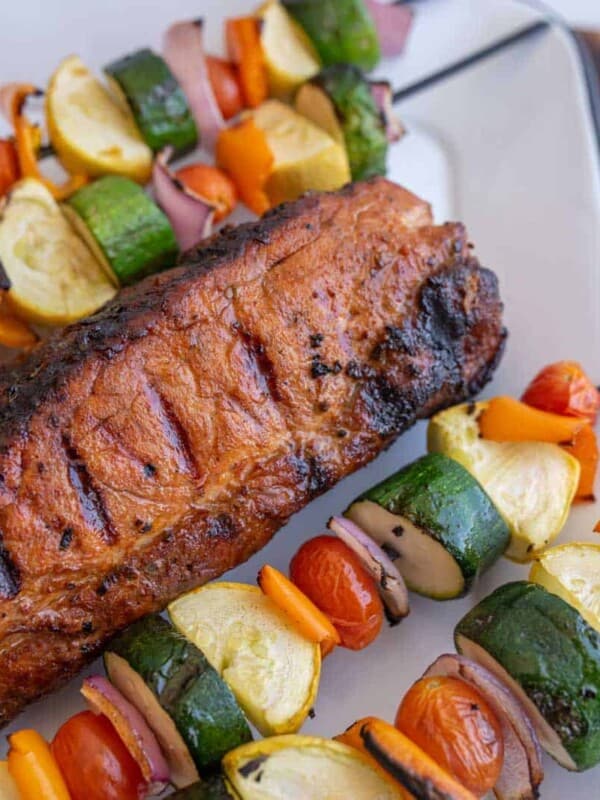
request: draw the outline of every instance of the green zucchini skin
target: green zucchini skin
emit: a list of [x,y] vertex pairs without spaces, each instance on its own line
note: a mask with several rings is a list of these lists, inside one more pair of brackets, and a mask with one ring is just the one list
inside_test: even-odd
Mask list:
[[198,141],[197,128],[184,93],[164,60],[146,47],[107,65],[104,70],[119,86],[129,104],[135,120],[145,141],[153,151],[157,152],[169,145],[173,147],[176,154],[180,155],[193,149]]
[[184,741],[199,771],[218,767],[221,758],[230,750],[251,740],[252,736],[246,720],[231,691],[198,648],[180,634],[167,622],[156,614],[141,619],[128,628],[111,643],[109,650],[122,657],[134,671],[138,673],[155,696],[163,709],[171,718]]
[[171,800],[230,800],[233,796],[227,789],[224,779],[221,775],[215,775],[176,792],[170,796]]
[[510,540],[510,534],[507,526],[484,489],[462,465],[446,456],[435,453],[425,456],[410,464],[363,494],[357,501],[370,500],[392,513],[404,517],[441,544],[457,562],[465,581],[464,593],[469,589],[476,577],[494,564],[505,550]]
[[284,5],[287,10],[303,28],[313,43],[324,65],[341,64],[352,64],[366,70],[372,70],[380,60],[380,48],[376,28],[363,0],[284,0]]
[[311,83],[325,92],[333,104],[340,122],[344,138],[353,181],[363,180],[378,175],[386,175],[386,160],[388,149],[388,140],[383,120],[372,95],[370,85],[361,70],[348,64],[337,64],[327,68],[311,79]]
[[504,585],[483,600],[458,623],[455,630],[455,642],[461,635],[473,641],[490,654],[521,687],[559,738],[580,772],[600,763],[600,634],[593,629],[573,607],[538,585],[523,580]]
[[121,176],[105,176],[85,186],[70,197],[67,204],[81,219],[96,242],[121,285],[131,284],[148,275],[174,266],[179,251],[174,232],[167,217],[137,183]]

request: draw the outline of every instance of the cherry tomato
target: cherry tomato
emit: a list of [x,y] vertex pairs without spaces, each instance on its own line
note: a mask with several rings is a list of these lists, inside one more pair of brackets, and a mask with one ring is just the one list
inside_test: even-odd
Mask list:
[[499,722],[483,698],[473,687],[457,678],[447,677],[428,677],[417,681],[406,694],[398,710],[395,723],[396,727],[413,741],[475,795],[482,797],[496,784],[503,765],[504,747],[502,732]]
[[223,171],[216,167],[201,163],[197,163],[180,168],[176,173],[176,177],[190,189],[215,205],[216,209],[214,220],[218,222],[228,216],[237,204],[237,192],[234,183]]
[[546,411],[564,415],[584,418],[593,423],[600,408],[600,394],[579,363],[571,361],[561,361],[549,365],[540,371],[529,385],[523,395],[522,400],[527,404]]
[[122,742],[109,720],[104,716],[85,711],[74,716],[61,726],[52,742],[51,749],[67,784],[72,800],[138,800],[146,796],[147,787],[139,767]]
[[354,650],[362,649],[372,642],[380,632],[383,621],[383,606],[374,581],[364,568],[357,557],[344,542],[332,536],[322,535],[307,541],[297,552],[290,564],[290,578],[332,622],[340,636],[342,646]]
[[244,106],[240,87],[234,66],[227,60],[207,55],[206,60],[209,80],[218,105],[225,120],[229,119],[241,112]]

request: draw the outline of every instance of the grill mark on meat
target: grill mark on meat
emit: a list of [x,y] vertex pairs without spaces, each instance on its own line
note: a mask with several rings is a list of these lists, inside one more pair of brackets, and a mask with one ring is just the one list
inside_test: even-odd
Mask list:
[[247,355],[250,367],[256,376],[260,385],[261,389],[266,396],[270,396],[275,402],[280,402],[282,398],[277,382],[277,378],[274,366],[266,351],[265,345],[258,336],[250,333],[246,330],[238,323],[234,323],[234,328],[238,333]]
[[152,382],[148,381],[145,388],[146,395],[152,409],[162,428],[163,432],[175,455],[180,468],[186,471],[194,480],[200,480],[201,474],[187,430],[178,416],[172,404]]
[[10,557],[8,552],[3,543],[2,533],[0,530],[0,598],[7,599],[12,599],[19,593],[21,585],[20,574],[18,569]]
[[67,460],[69,482],[76,493],[85,522],[94,530],[100,534],[102,539],[108,544],[113,544],[117,541],[118,536],[104,502],[103,496],[99,488],[97,488],[87,467],[80,455],[67,436],[63,434],[62,443]]

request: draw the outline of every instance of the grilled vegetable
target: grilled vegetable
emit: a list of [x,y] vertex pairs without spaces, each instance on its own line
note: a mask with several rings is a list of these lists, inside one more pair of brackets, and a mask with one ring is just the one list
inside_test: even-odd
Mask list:
[[298,630],[306,638],[319,644],[321,648],[322,657],[328,655],[341,641],[338,633],[330,621],[304,593],[279,571],[269,565],[264,565],[258,573],[258,583],[261,589],[293,622]]
[[284,613],[256,587],[243,584],[220,582],[207,585],[182,596],[169,605],[169,613],[174,625],[203,651],[213,666],[229,685],[250,720],[263,735],[295,732],[299,729],[313,704],[318,690],[321,662],[319,645],[303,637]]
[[228,120],[240,113],[244,106],[240,87],[234,67],[229,61],[212,56],[206,56],[206,66],[210,83],[219,108],[224,119]]
[[488,404],[482,402],[456,406],[439,413],[430,420],[428,431],[428,448],[430,452],[442,453],[462,464],[481,484],[509,527],[512,539],[505,554],[516,561],[529,561],[556,537],[565,523],[579,479],[579,463],[555,444],[531,442],[497,443],[480,439],[478,417]]
[[373,20],[362,0],[284,0],[284,5],[291,15],[297,20],[307,33],[325,65],[349,63],[369,71],[376,66],[380,57],[380,52],[377,34]]
[[376,718],[369,717],[356,722],[343,734],[335,739],[370,755],[386,771],[418,800],[475,800],[475,796],[451,776],[417,745],[402,733],[388,723]]
[[560,597],[576,609],[590,625],[600,632],[600,545],[580,542],[562,545],[548,550],[537,558],[531,569],[529,579],[545,588],[550,592]]
[[397,712],[395,726],[475,795],[481,798],[495,786],[502,768],[504,753],[502,731],[499,722],[481,694],[474,688],[457,677],[425,677],[415,683],[405,695]]
[[297,111],[323,129],[336,141],[344,144],[348,157],[352,180],[362,180],[377,175],[385,175],[388,144],[386,126],[373,96],[370,84],[359,69],[347,64],[339,64],[328,67],[302,86],[296,95],[295,106]]
[[587,419],[591,423],[595,422],[600,406],[600,393],[586,374],[579,363],[571,361],[560,361],[547,366],[540,371],[528,386],[521,399],[526,404],[542,410],[559,414]]
[[19,800],[19,796],[16,784],[9,772],[7,761],[0,761],[0,800]]
[[279,736],[240,747],[225,756],[222,764],[227,778],[241,800],[290,800],[295,797],[304,800],[322,800],[326,798],[351,798],[355,800],[403,800],[404,795],[394,782],[381,773],[357,750],[341,743],[321,738],[304,736]]
[[144,142],[127,107],[121,107],[78,57],[71,56],[62,62],[50,80],[46,98],[46,110],[48,129],[51,142],[60,160],[67,170],[95,176],[107,174],[119,174],[144,184],[149,179],[152,165],[152,153]]
[[261,215],[270,208],[270,200],[264,188],[272,171],[274,158],[265,134],[255,123],[251,117],[236,125],[222,131],[218,138],[216,148],[216,161],[233,179],[241,199],[252,212]]
[[561,764],[571,770],[584,770],[600,762],[600,634],[587,624],[579,613],[560,598],[535,584],[521,581],[502,586],[482,601],[459,622],[455,630],[455,640],[458,651],[480,663],[508,685],[525,705],[544,749]]
[[95,256],[74,232],[47,188],[35,179],[24,179],[14,186],[0,211],[0,261],[10,283],[7,298],[10,304],[28,320],[49,324],[65,324],[91,314],[114,296],[115,290]]
[[278,0],[267,0],[258,10],[257,14],[261,20],[260,39],[268,77],[270,95],[282,99],[288,99],[299,86],[318,72],[320,68],[319,58],[310,40],[300,25],[294,21]]
[[254,108],[260,105],[268,96],[268,78],[260,35],[261,21],[253,16],[226,20],[225,33],[228,53],[230,61],[236,66],[237,74],[246,107]]
[[151,273],[173,266],[179,251],[172,227],[164,214],[138,185],[126,178],[118,176],[106,176],[83,188],[72,196],[64,208],[74,226],[103,265],[107,273],[115,283],[125,285],[130,284]]
[[397,566],[410,589],[437,599],[449,599],[465,594],[479,574],[489,568],[501,555],[509,542],[508,528],[485,491],[461,464],[441,454],[429,454],[408,466],[362,495],[346,510],[346,515],[378,542]]
[[9,348],[29,348],[36,344],[38,340],[37,335],[28,324],[13,314],[9,308],[6,299],[6,289],[0,292],[0,345]]
[[20,172],[17,151],[14,143],[10,140],[0,140],[0,198],[4,196],[10,188],[20,178]]
[[104,677],[98,675],[87,678],[83,683],[81,692],[93,712],[104,715],[110,722],[128,751],[139,767],[150,794],[160,794],[168,785],[170,776],[168,766],[156,739],[140,712]]
[[147,795],[147,786],[138,764],[130,754],[111,723],[105,716],[87,710],[72,717],[60,727],[52,742],[52,752],[65,780],[72,800],[136,800]]
[[227,788],[224,778],[220,775],[216,775],[207,778],[186,788],[180,790],[169,796],[171,800],[230,800],[233,796]]
[[203,769],[216,765],[225,752],[251,738],[247,724],[231,692],[200,651],[190,642],[171,628],[168,623],[158,616],[149,616],[135,623],[117,638],[105,654],[105,663],[110,679],[117,688],[142,714],[157,737],[170,768],[172,782],[179,787],[187,786],[198,779],[197,769]]
[[204,198],[215,206],[214,222],[219,222],[228,216],[235,208],[237,201],[237,192],[234,184],[224,172],[216,167],[202,163],[193,163],[180,168],[175,174],[176,178],[195,193]]
[[22,730],[9,735],[8,770],[17,788],[19,800],[71,800],[67,787],[54,758],[46,741],[36,732],[32,730]]
[[374,580],[364,567],[359,558],[343,541],[334,537],[322,535],[314,538],[304,543],[297,552],[290,563],[290,578],[332,622],[340,636],[342,646],[355,650],[363,649],[379,635],[383,621],[383,606]]
[[501,773],[494,787],[494,793],[499,800],[537,800],[543,776],[541,749],[537,737],[527,714],[513,693],[490,672],[476,662],[456,654],[441,655],[427,670],[425,676],[448,676],[455,677],[472,685],[485,699],[501,725],[504,748],[504,758]]
[[184,93],[164,60],[149,49],[141,49],[106,66],[105,72],[123,106],[129,106],[139,129],[145,141],[152,151],[157,152],[170,145],[178,154],[182,154],[194,148],[198,138],[196,126]]
[[[286,105],[276,100],[268,100],[253,112],[252,117],[257,127],[264,132],[267,144],[273,155],[273,165],[264,187],[271,205],[294,199],[309,190],[327,191],[339,188],[351,179],[345,149],[318,127]],[[240,170],[245,169],[242,163]]]

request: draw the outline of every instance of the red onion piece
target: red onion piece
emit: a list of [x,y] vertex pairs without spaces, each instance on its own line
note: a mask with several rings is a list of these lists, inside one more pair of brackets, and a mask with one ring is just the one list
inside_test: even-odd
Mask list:
[[480,692],[496,716],[501,726],[504,740],[504,761],[502,771],[493,792],[499,800],[535,800],[538,796],[538,788],[544,777],[541,759],[541,748],[532,724],[524,708],[508,687],[489,671],[475,662],[461,655],[447,654],[439,657],[425,672],[425,676],[449,676],[458,678],[468,683]]
[[132,756],[138,764],[144,778],[148,784],[148,793],[152,795],[161,793],[166,787],[170,780],[169,768],[155,736],[139,711],[104,677],[98,675],[87,678],[84,682],[81,691],[92,711],[107,717]]
[[218,134],[226,125],[216,100],[209,78],[202,41],[203,23],[201,19],[176,23],[169,27],[164,37],[163,46],[163,57],[179,83],[188,101],[199,131],[202,146],[210,151],[214,149]]
[[371,93],[382,119],[386,133],[389,142],[396,142],[404,135],[405,130],[400,120],[393,111],[391,85],[386,81],[370,81]]
[[153,169],[153,184],[155,199],[171,222],[180,249],[184,251],[190,248],[211,233],[215,208],[210,202],[191,190],[178,180],[168,167],[168,162],[171,152],[171,148],[166,148],[156,156]]
[[413,11],[404,3],[393,2],[387,3],[380,0],[366,0],[366,4],[375,24],[379,40],[382,56],[387,57],[393,57],[398,55],[402,52],[412,24]]
[[364,567],[373,577],[377,585],[386,609],[386,614],[391,625],[396,624],[409,613],[409,604],[408,593],[403,579],[398,569],[376,542],[370,537],[355,523],[343,517],[332,517],[328,523],[328,528],[338,536],[359,558]]

